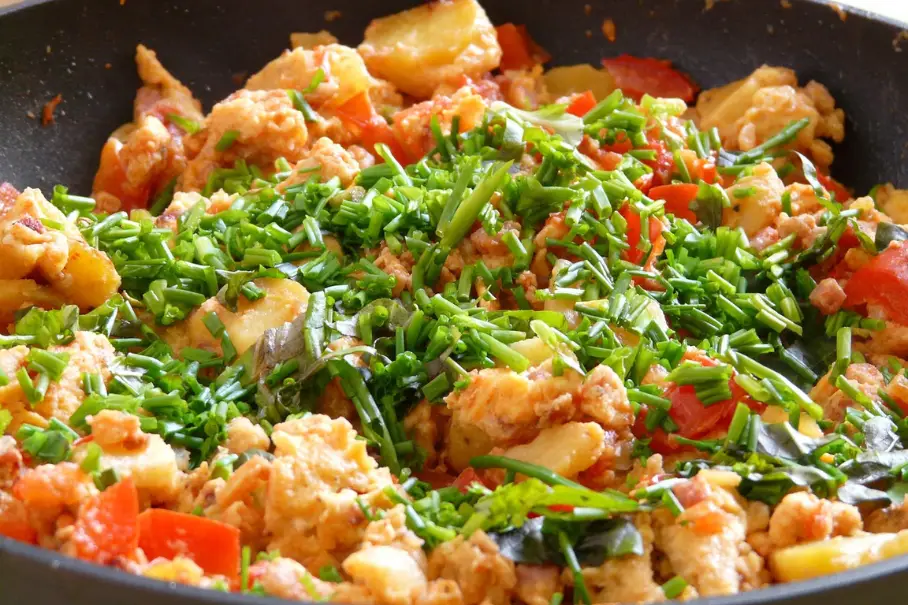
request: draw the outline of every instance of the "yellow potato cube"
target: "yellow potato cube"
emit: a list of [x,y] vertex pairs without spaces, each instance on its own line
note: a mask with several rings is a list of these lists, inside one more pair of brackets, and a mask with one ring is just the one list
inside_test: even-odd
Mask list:
[[605,432],[600,425],[592,422],[572,422],[566,424],[543,429],[535,439],[529,443],[510,448],[503,453],[506,457],[543,466],[566,477],[574,477],[594,464],[604,451]]
[[565,96],[575,93],[582,93],[589,89],[598,101],[610,94],[616,88],[614,80],[606,69],[598,69],[588,64],[577,65],[552,68],[544,74],[544,78],[547,90],[553,98]]
[[908,553],[908,529],[895,534],[870,534],[852,537],[841,537],[784,548],[774,552],[770,557],[770,567],[776,579],[785,582],[801,580],[840,572]]
[[453,0],[448,2],[427,3],[397,14],[372,21],[365,32],[365,39],[358,49],[371,73],[389,81],[402,91],[419,98],[428,98],[439,85],[454,81],[462,76],[477,78],[500,65],[501,51],[495,30],[481,6],[474,0]]

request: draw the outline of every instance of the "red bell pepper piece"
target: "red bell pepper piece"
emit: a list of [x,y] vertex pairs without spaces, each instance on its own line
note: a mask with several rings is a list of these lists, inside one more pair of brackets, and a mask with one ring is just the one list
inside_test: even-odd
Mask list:
[[238,577],[241,552],[239,529],[231,525],[203,517],[161,509],[148,509],[139,516],[139,545],[150,560],[159,557],[171,559],[178,555],[183,555],[191,559],[207,573],[225,576],[233,581]]
[[888,317],[899,324],[908,325],[908,262],[908,242],[898,242],[891,245],[875,257],[867,264],[854,273],[845,286],[846,297],[846,306],[853,307],[869,303],[877,304],[883,307]]
[[126,478],[111,486],[83,506],[75,525],[72,540],[76,548],[76,555],[81,559],[101,564],[109,564],[120,557],[129,558],[133,556],[138,545],[138,521],[139,505],[137,489],[131,478]]
[[671,62],[652,58],[642,58],[629,55],[622,55],[616,58],[603,59],[602,63],[613,77],[617,86],[627,95],[638,100],[645,94],[649,94],[655,97],[676,97],[688,102],[693,100],[698,88],[687,76],[672,68]]

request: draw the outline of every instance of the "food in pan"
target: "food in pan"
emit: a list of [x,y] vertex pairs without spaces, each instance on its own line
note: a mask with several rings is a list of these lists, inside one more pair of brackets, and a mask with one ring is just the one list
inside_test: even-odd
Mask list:
[[519,24],[493,25],[475,0],[450,0],[373,21],[357,49],[342,45],[328,32],[296,34],[289,49],[208,112],[147,47],[136,49],[141,86],[132,119],[105,143],[90,198],[58,186],[51,191],[0,186],[0,426],[0,535],[134,574],[211,589],[335,603],[445,605],[646,602],[732,594],[839,571],[908,552],[908,419],[908,229],[908,193],[886,184],[858,196],[828,175],[846,118],[827,89],[782,67],[765,66],[724,87],[704,91],[666,60],[622,55],[591,64],[544,69],[549,57]]

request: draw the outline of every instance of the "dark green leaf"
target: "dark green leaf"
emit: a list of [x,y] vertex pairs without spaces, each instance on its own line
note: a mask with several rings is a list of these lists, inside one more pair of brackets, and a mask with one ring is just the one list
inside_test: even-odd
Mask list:
[[880,222],[877,226],[874,242],[877,250],[881,252],[885,250],[891,242],[896,242],[908,240],[908,230],[894,223],[886,222]]

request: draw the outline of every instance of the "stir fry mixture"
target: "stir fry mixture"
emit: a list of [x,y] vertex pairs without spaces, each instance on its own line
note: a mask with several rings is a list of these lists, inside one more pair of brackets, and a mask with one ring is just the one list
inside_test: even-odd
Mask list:
[[142,45],[135,54],[141,79],[132,121],[112,134],[101,153],[92,196],[0,186],[0,535],[135,574],[212,589],[312,601],[389,605],[478,605],[647,602],[730,594],[826,574],[908,552],[908,376],[908,230],[908,193],[885,184],[858,198],[828,175],[845,116],[822,83],[801,83],[790,69],[766,66],[722,88],[703,91],[665,60],[627,56],[545,71],[548,56],[519,25],[493,26],[476,0],[450,0],[375,20],[356,49],[341,45],[328,33],[296,34],[289,49],[205,114],[191,93]]

